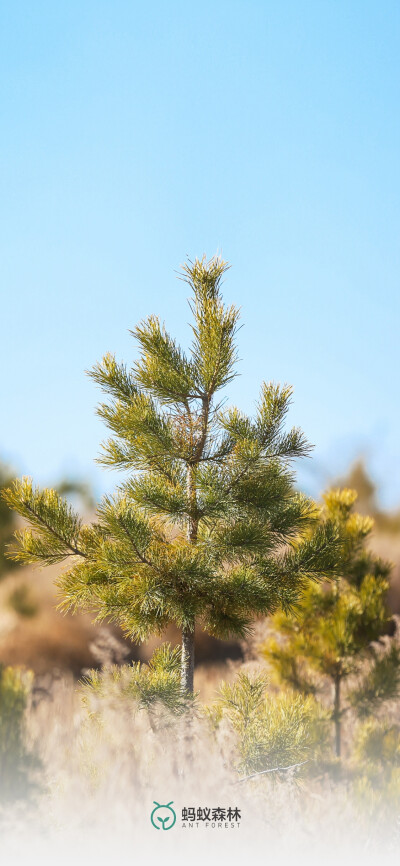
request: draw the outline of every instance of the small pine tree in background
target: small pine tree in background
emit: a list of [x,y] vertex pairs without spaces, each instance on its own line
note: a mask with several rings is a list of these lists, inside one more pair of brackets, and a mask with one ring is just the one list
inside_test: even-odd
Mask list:
[[241,672],[234,683],[221,683],[217,702],[205,709],[214,728],[218,729],[224,719],[234,733],[235,750],[234,763],[237,772],[244,774],[256,774],[273,773],[279,775],[293,769],[303,773],[307,765],[323,753],[326,741],[326,714],[319,703],[311,696],[287,694],[274,695],[267,691],[268,683],[265,673],[251,677]]
[[190,286],[193,339],[189,355],[182,350],[155,316],[150,316],[132,332],[139,346],[139,358],[130,370],[109,354],[90,373],[110,400],[97,410],[114,435],[104,446],[100,463],[129,473],[112,498],[106,495],[98,507],[96,520],[88,526],[54,490],[36,490],[29,479],[15,482],[5,493],[6,502],[28,521],[30,528],[18,533],[14,557],[28,563],[71,563],[58,580],[64,609],[92,608],[99,619],[115,620],[134,641],[142,641],[175,623],[182,632],[181,688],[193,692],[194,638],[197,623],[217,638],[246,635],[255,617],[294,605],[308,579],[329,575],[336,562],[338,543],[336,529],[331,521],[317,523],[314,504],[294,491],[291,460],[309,454],[309,447],[300,429],[283,430],[292,389],[264,383],[254,420],[234,408],[223,408],[223,391],[236,375],[236,336],[239,314],[235,306],[224,306],[220,285],[228,264],[217,258],[185,264],[182,276]]
[[[324,497],[325,505],[320,514],[324,520],[326,516],[336,522],[342,538],[340,573],[328,585],[310,582],[296,611],[289,613],[277,613],[272,619],[273,636],[263,645],[263,654],[274,668],[279,680],[304,695],[316,693],[329,680],[332,685],[332,719],[335,729],[335,751],[338,758],[341,754],[342,726],[343,714],[351,707],[355,708],[359,716],[365,717],[376,710],[385,700],[398,697],[400,690],[400,652],[397,640],[389,638],[393,623],[387,608],[388,577],[391,567],[366,549],[365,542],[372,529],[373,521],[368,517],[356,513],[352,510],[358,494],[349,489],[330,490]],[[343,684],[348,684],[345,696],[343,692]]]

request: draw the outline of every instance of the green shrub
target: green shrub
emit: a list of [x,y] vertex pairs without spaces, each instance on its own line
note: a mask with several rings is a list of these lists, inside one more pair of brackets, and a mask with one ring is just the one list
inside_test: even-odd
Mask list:
[[352,767],[353,775],[353,787],[355,795],[360,807],[376,820],[389,819],[397,827],[397,818],[400,806],[400,727],[388,721],[371,718],[358,726],[355,736]]
[[166,711],[173,715],[181,715],[192,701],[191,697],[183,694],[180,679],[180,671],[181,659],[180,647],[171,648],[170,644],[165,643],[155,650],[147,665],[139,662],[121,666],[112,666],[101,671],[92,670],[83,680],[83,690],[84,700],[88,703],[90,696],[109,697],[124,697],[133,700],[139,709],[146,709],[153,717],[155,712]]
[[266,693],[267,682],[264,674],[251,679],[245,674],[241,673],[234,684],[223,683],[220,689],[220,697],[217,703],[217,711],[228,720],[234,732],[238,757],[237,770],[243,773],[262,772],[269,769],[284,768],[304,762],[314,762],[321,755],[327,736],[327,717],[321,706],[311,697],[304,698],[300,695],[284,694],[276,696]]
[[25,795],[31,788],[30,775],[34,764],[33,757],[27,749],[25,742],[25,714],[31,681],[31,674],[9,667],[0,666],[0,800],[11,799]]

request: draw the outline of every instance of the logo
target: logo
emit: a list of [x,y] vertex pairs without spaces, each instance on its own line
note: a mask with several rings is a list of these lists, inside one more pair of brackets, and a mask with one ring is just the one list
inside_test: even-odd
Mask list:
[[181,815],[182,819],[182,828],[199,828],[201,827],[215,829],[232,829],[240,827],[241,819],[241,809],[236,806],[223,807],[219,806],[212,807],[200,806],[197,807],[192,806],[188,807],[183,807]]
[[163,805],[153,801],[155,806],[151,814],[151,824],[158,830],[168,830],[172,828],[176,822],[176,813],[172,807],[173,801],[167,804]]

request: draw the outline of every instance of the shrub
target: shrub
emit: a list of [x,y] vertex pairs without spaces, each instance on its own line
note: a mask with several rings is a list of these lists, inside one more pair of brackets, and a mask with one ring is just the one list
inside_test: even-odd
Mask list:
[[31,787],[30,775],[34,764],[33,756],[27,749],[25,742],[25,714],[31,681],[31,674],[9,667],[0,666],[0,800],[17,798],[27,793]]
[[154,714],[165,711],[173,715],[181,715],[193,700],[182,693],[180,678],[180,668],[181,660],[180,647],[172,648],[170,644],[165,643],[155,650],[151,658],[147,664],[139,662],[121,666],[112,666],[99,671],[90,671],[83,681],[84,698],[87,704],[89,696],[114,696],[131,698],[138,709],[145,709],[149,712],[150,718],[154,720]]
[[354,790],[360,805],[376,818],[395,818],[396,822],[400,803],[400,727],[386,720],[378,720],[371,718],[359,725],[355,735],[353,768],[354,778]]
[[220,689],[220,696],[217,704],[222,718],[226,718],[234,732],[238,759],[236,767],[240,773],[255,773],[277,768],[284,769],[295,764],[314,761],[321,755],[326,739],[326,715],[321,706],[311,697],[304,698],[300,695],[282,694],[277,696],[266,694],[267,681],[263,674],[252,679],[245,674],[241,673],[234,684],[223,683]]

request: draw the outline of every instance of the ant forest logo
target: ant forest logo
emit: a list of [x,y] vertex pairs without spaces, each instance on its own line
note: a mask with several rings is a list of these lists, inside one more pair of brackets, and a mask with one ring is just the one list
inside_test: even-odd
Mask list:
[[[219,806],[217,807],[183,807],[181,815],[182,829],[199,827],[224,829],[240,827],[241,812],[238,807],[231,807],[224,808]],[[150,819],[153,826],[158,830],[170,830],[176,823],[177,818],[175,810],[172,807],[174,801],[164,804],[153,801],[154,808],[151,813]]]
[[152,810],[151,817],[151,824],[158,830],[168,830],[172,828],[176,822],[176,813],[172,807],[173,801],[167,804],[160,804],[153,800],[155,808]]

